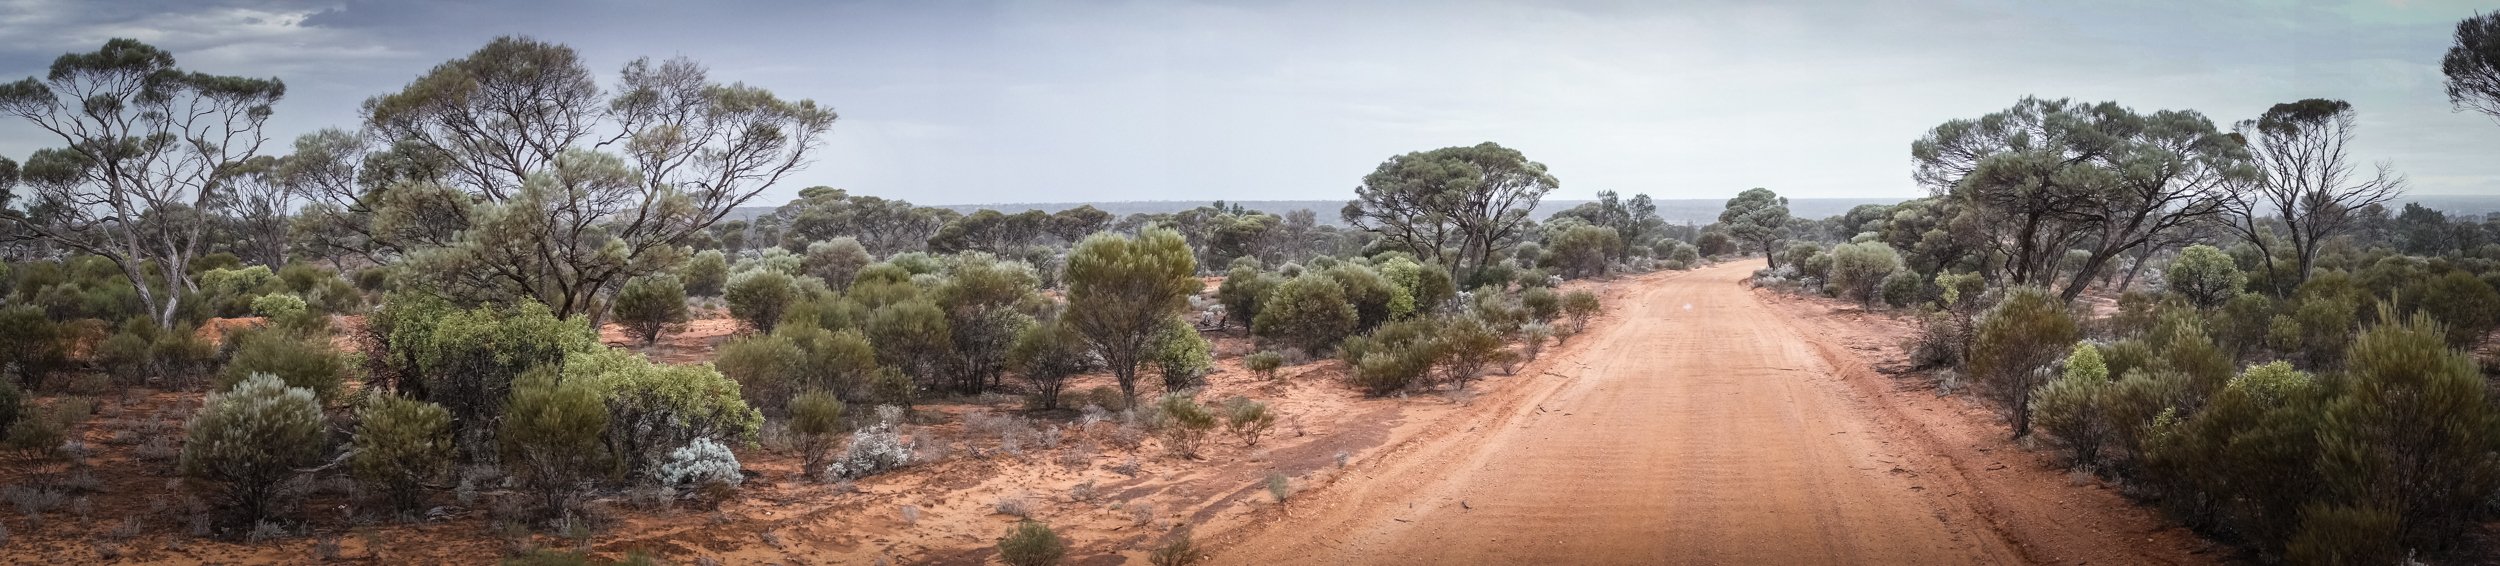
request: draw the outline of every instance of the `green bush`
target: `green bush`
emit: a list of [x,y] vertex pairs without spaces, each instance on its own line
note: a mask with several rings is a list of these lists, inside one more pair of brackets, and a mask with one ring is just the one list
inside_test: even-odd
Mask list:
[[72,362],[70,355],[77,332],[66,325],[53,322],[42,309],[30,305],[0,306],[0,344],[11,345],[0,349],[0,368],[15,366],[23,389],[32,390],[52,374],[68,369]]
[[941,372],[953,355],[952,329],[943,310],[926,298],[917,298],[885,305],[872,312],[866,334],[881,363],[901,370],[926,386],[941,377]]
[[2078,467],[2090,467],[2096,463],[2099,450],[2107,440],[2109,423],[2102,413],[2103,395],[2114,385],[2097,348],[2089,344],[2078,344],[2067,358],[2065,370],[2060,377],[2042,386],[2033,394],[2030,409],[2040,429],[2068,449],[2072,463]]
[[1471,318],[1455,317],[1440,325],[1437,338],[1438,362],[1445,378],[1462,390],[1490,364],[1498,363],[1500,357],[1507,352],[1501,335],[1483,322]]
[[1902,266],[1901,256],[1888,245],[1880,242],[1839,244],[1830,251],[1832,264],[1829,274],[1830,282],[1842,289],[1844,297],[1857,299],[1864,308],[1872,308],[1878,300],[1884,299],[1884,281]]
[[308,308],[306,301],[299,296],[285,293],[272,293],[253,299],[250,304],[252,313],[275,321],[289,319],[306,314]]
[[855,237],[843,236],[832,240],[815,242],[808,245],[800,266],[804,273],[818,278],[838,288],[847,288],[860,269],[873,262],[873,257]]
[[566,512],[570,498],[588,481],[609,476],[614,466],[600,437],[609,428],[610,416],[600,399],[601,389],[584,380],[570,379],[559,380],[553,368],[542,368],[521,376],[511,384],[511,396],[496,439],[501,449],[502,465],[539,498],[540,513],[552,517]]
[[0,440],[7,448],[34,456],[50,456],[55,454],[69,438],[71,431],[90,416],[94,410],[94,400],[84,397],[68,397],[55,400],[50,406],[38,408],[29,401],[23,401],[17,417],[9,424],[4,438]]
[[299,469],[318,463],[326,450],[322,412],[313,390],[288,386],[276,376],[260,373],[242,381],[229,390],[209,396],[204,407],[187,422],[188,438],[179,457],[179,469],[184,476],[214,486],[220,506],[234,513],[239,524],[251,525],[282,510],[281,485],[295,477]]
[[2169,290],[2186,298],[2198,308],[2209,309],[2217,307],[2241,293],[2248,279],[2231,257],[2213,246],[2199,244],[2186,247],[2168,268],[2165,277]]
[[1066,553],[1067,545],[1045,524],[1026,519],[1018,522],[997,544],[1001,560],[1011,566],[1049,566],[1059,563]]
[[1176,391],[1202,385],[1207,374],[1211,373],[1214,367],[1211,343],[1186,322],[1176,317],[1169,321],[1157,335],[1150,347],[1150,360],[1158,370],[1166,391]]
[[2163,496],[2165,507],[2194,522],[2213,525],[2237,534],[2269,555],[2278,552],[2298,527],[2302,510],[2318,490],[2316,416],[2325,391],[2318,380],[2281,362],[2250,367],[2226,386],[2190,418],[2150,439],[2145,447],[2143,480]]
[[808,475],[808,471],[822,469],[829,451],[840,442],[845,405],[832,394],[822,391],[808,391],[792,398],[787,406],[789,432],[795,440],[794,445],[802,457],[801,475]]
[[772,270],[744,271],[731,278],[724,291],[724,298],[733,317],[749,328],[761,333],[769,333],[779,324],[788,308],[800,299],[794,280],[788,275]]
[[229,363],[218,375],[215,385],[218,389],[227,389],[254,375],[273,375],[288,386],[307,389],[324,403],[337,399],[345,383],[350,379],[356,363],[350,355],[336,350],[327,335],[302,333],[281,329],[266,329],[244,333],[237,339],[238,345]]
[[2042,384],[2038,370],[2053,361],[2079,338],[2078,324],[2057,298],[2038,288],[2025,287],[2014,289],[1980,321],[1969,362],[1970,372],[1999,404],[2001,410],[2013,416],[2014,436],[2018,438],[2030,433],[2030,396]]
[[1895,308],[1907,307],[1918,302],[1918,297],[1922,289],[1922,278],[1916,272],[1906,269],[1899,269],[1884,277],[1880,284],[1883,301],[1888,305]]
[[1253,332],[1261,337],[1279,342],[1315,355],[1328,351],[1354,332],[1359,323],[1359,316],[1355,308],[1346,298],[1342,287],[1332,278],[1316,275],[1306,275],[1279,283],[1267,297],[1252,325]]
[[1426,314],[1437,312],[1444,308],[1456,296],[1456,284],[1448,270],[1437,264],[1423,264],[1407,258],[1398,258],[1381,264],[1380,273],[1409,297],[1418,312]]
[[2473,524],[2474,514],[2500,486],[2500,462],[2490,456],[2500,445],[2500,420],[2471,358],[2447,346],[2445,330],[2435,321],[2420,314],[2401,320],[2389,320],[2361,334],[2351,347],[2345,393],[2326,403],[2317,437],[2323,452],[2318,467],[2325,480],[2326,503],[2350,507],[2388,509],[2397,515],[2396,533],[2404,547],[2439,550],[2459,539],[2458,535]]
[[1602,307],[1599,297],[1593,292],[1586,290],[1575,290],[1564,294],[1561,298],[1562,310],[1570,320],[1575,331],[1585,330],[1589,322],[1600,312]]
[[686,291],[690,295],[700,297],[720,297],[728,279],[728,264],[724,255],[717,250],[705,250],[694,255],[691,260],[680,269],[680,276]]
[[1091,355],[1083,341],[1083,337],[1067,326],[1053,322],[1028,325],[1019,335],[1009,354],[1009,364],[1033,386],[1032,406],[1046,410],[1060,408],[1060,395],[1068,379],[1081,373],[1092,365]]
[[752,405],[759,407],[782,407],[797,392],[807,389],[803,375],[810,369],[807,353],[786,335],[790,329],[785,328],[783,332],[739,338],[725,343],[718,349],[713,362],[719,372],[738,383]]
[[2447,344],[2452,347],[2471,350],[2496,328],[2500,328],[2500,292],[2464,271],[2451,271],[2416,283],[2402,297],[2413,306],[2413,310],[2431,315],[2445,326]]
[[0,379],[0,433],[8,430],[24,412],[25,396],[15,383]]
[[1218,417],[1194,401],[1186,393],[1170,393],[1161,397],[1155,406],[1161,426],[1158,432],[1166,449],[1175,455],[1187,458],[1196,458],[1206,436],[1218,426]]
[[616,319],[627,331],[629,336],[647,345],[654,343],[664,332],[681,331],[690,318],[684,286],[675,275],[655,274],[632,278],[627,281],[614,298],[613,312]]
[[1278,372],[1284,365],[1284,355],[1274,351],[1262,351],[1244,357],[1243,362],[1245,368],[1266,379],[1274,379],[1278,376]]
[[1355,307],[1357,315],[1356,332],[1367,331],[1406,313],[1398,309],[1402,306],[1412,309],[1412,298],[1371,268],[1352,264],[1340,264],[1321,273],[1336,281],[1342,290],[1346,301]]
[[1217,299],[1225,307],[1227,320],[1246,328],[1254,325],[1264,303],[1275,289],[1284,284],[1286,280],[1260,270],[1253,266],[1244,265],[1232,268],[1217,289]]
[[823,390],[851,400],[869,400],[874,398],[866,392],[869,377],[879,368],[873,344],[858,330],[831,331],[803,326],[783,328],[775,333],[787,336],[804,353],[806,361],[801,368],[796,386],[801,390]]
[[1243,441],[1245,446],[1255,447],[1263,436],[1274,423],[1275,415],[1269,412],[1266,404],[1241,398],[1236,398],[1225,404],[1224,410],[1224,426],[1227,431]]
[[353,451],[349,461],[351,473],[362,484],[380,490],[397,510],[413,510],[421,508],[424,502],[424,486],[434,483],[448,471],[454,454],[450,413],[440,405],[384,394],[372,396],[357,413],[359,424],[352,442]]
[[2386,509],[2343,506],[2318,505],[2306,509],[2299,532],[2292,538],[2286,553],[2286,561],[2295,564],[2341,565],[2406,563],[2399,547],[2401,521],[2397,513]]
[[1367,335],[1346,340],[1339,350],[1339,356],[1349,365],[1349,379],[1353,385],[1371,395],[1387,395],[1406,390],[1421,381],[1439,359],[1438,343],[1432,339],[1437,329],[1431,319],[1401,321],[1387,324]]
[[509,310],[490,307],[461,310],[433,297],[395,293],[369,321],[387,342],[385,369],[396,374],[403,394],[442,405],[450,412],[465,451],[487,450],[488,431],[483,427],[498,420],[517,376],[534,369],[558,364],[572,354],[598,348],[597,336],[581,318],[557,319],[545,306],[529,301]]
[[762,414],[742,400],[740,386],[708,365],[660,365],[628,350],[604,349],[570,355],[560,372],[567,387],[578,384],[588,387],[604,402],[607,430],[603,437],[608,455],[616,460],[627,477],[644,477],[674,449],[701,438],[751,442],[762,428]]
[[1519,296],[1520,304],[1527,310],[1530,320],[1537,322],[1552,322],[1561,314],[1562,308],[1559,294],[1547,287],[1535,287],[1523,290]]
[[2274,301],[2266,295],[2255,293],[2241,293],[2225,303],[2219,316],[2213,319],[2214,334],[2218,342],[2236,358],[2262,350],[2267,344],[2275,309]]

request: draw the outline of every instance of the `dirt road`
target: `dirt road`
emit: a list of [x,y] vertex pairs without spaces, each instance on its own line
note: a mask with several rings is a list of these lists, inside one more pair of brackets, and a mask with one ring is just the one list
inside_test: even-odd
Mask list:
[[[1760,264],[1748,262],[1656,277],[1615,298],[1614,316],[1560,355],[1569,356],[1504,409],[1451,425],[1469,427],[1400,447],[1288,507],[1282,516],[1227,538],[1216,563],[1379,564],[1539,563],[1704,564],[1915,564],[2020,563],[2035,560],[1976,512],[1959,474],[1886,421],[1838,377],[1810,340],[1738,282]],[[2105,543],[2123,548],[2130,542],[2113,533]]]

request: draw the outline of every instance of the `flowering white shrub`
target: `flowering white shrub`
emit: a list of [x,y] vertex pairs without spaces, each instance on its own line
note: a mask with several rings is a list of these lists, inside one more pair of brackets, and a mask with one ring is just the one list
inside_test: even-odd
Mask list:
[[715,482],[735,487],[743,482],[739,463],[734,454],[725,446],[707,437],[697,437],[686,445],[671,452],[670,459],[653,472],[656,479],[664,486],[711,484]]

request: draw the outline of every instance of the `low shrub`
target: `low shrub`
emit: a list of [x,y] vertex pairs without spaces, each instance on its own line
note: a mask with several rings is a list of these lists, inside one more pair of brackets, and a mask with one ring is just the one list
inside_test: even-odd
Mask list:
[[1011,566],[1049,566],[1059,563],[1067,551],[1067,545],[1045,524],[1027,519],[1018,522],[997,544],[1001,560]]
[[1212,344],[1187,323],[1175,318],[1167,322],[1158,333],[1150,347],[1151,361],[1162,378],[1166,391],[1177,391],[1202,385],[1205,376],[1213,371]]
[[1918,296],[1923,287],[1922,278],[1916,272],[1906,269],[1899,269],[1885,277],[1880,283],[1880,290],[1884,303],[1894,308],[1907,307],[1918,302]]
[[1522,291],[1519,295],[1520,304],[1527,310],[1531,320],[1537,322],[1552,322],[1563,312],[1560,296],[1548,287],[1531,287]]
[[1344,293],[1342,286],[1334,279],[1323,275],[1311,274],[1285,281],[1277,285],[1260,305],[1260,311],[1251,324],[1254,333],[1261,337],[1314,353],[1328,351],[1354,332],[1359,322],[1359,315]]
[[625,283],[614,298],[612,310],[616,319],[626,329],[629,336],[647,345],[656,342],[663,333],[683,330],[690,317],[685,286],[676,276],[663,273],[632,278]]
[[179,459],[178,469],[186,477],[213,486],[219,505],[233,513],[239,524],[252,525],[283,509],[288,503],[281,492],[281,485],[299,475],[297,470],[318,462],[325,451],[325,431],[319,402],[311,389],[288,386],[276,376],[258,373],[207,399],[204,408],[187,422],[188,438]]
[[1483,322],[1467,317],[1455,317],[1440,325],[1436,348],[1443,376],[1462,390],[1489,365],[1494,364],[1507,353],[1502,337]]
[[2074,466],[2088,468],[2096,463],[2099,450],[2107,440],[2108,421],[2101,413],[2103,396],[2113,383],[2096,346],[2079,343],[2065,361],[2065,369],[2059,378],[2041,386],[2033,395],[2030,408],[2041,430],[2066,447]]
[[309,389],[323,402],[335,400],[358,364],[350,355],[336,350],[326,334],[309,334],[283,329],[265,329],[246,333],[239,337],[235,353],[224,370],[219,373],[215,384],[218,389],[229,388],[253,375],[273,375],[288,386]]
[[608,454],[629,477],[647,474],[665,457],[662,452],[690,444],[698,437],[752,442],[762,427],[762,414],[742,400],[739,385],[706,365],[660,365],[627,350],[606,349],[569,356],[561,371],[566,386],[579,384],[592,390],[604,404],[605,432],[600,435]]
[[719,486],[736,487],[744,481],[739,462],[733,452],[727,447],[708,437],[697,437],[687,444],[670,452],[668,459],[652,470],[652,478],[662,486],[690,486],[700,490]]
[[771,333],[782,319],[787,309],[800,299],[795,282],[790,276],[774,270],[758,270],[739,273],[730,279],[723,292],[723,296],[733,317],[747,327],[761,333]]
[[1187,458],[1196,458],[1206,436],[1218,426],[1218,417],[1181,392],[1164,395],[1155,406],[1160,424],[1159,432],[1166,449],[1175,455]]
[[351,444],[354,452],[349,461],[351,474],[362,484],[380,489],[397,510],[414,510],[422,506],[425,485],[431,484],[449,470],[453,454],[449,412],[439,405],[383,394],[370,398],[358,412],[359,425]]
[[2030,433],[2031,395],[2043,382],[2040,370],[2069,348],[2079,337],[2078,325],[2063,303],[2042,289],[2025,287],[2015,289],[1980,321],[1974,346],[1970,354],[1970,370],[2013,421],[2014,437],[2019,438]]
[[1092,367],[1092,355],[1082,336],[1066,325],[1053,322],[1028,325],[1018,336],[1009,353],[1009,365],[1020,373],[1033,386],[1032,399],[1034,408],[1046,410],[1059,408],[1061,393],[1068,379]]
[[601,438],[611,421],[601,399],[601,389],[582,379],[560,379],[551,368],[532,371],[516,380],[496,439],[501,447],[502,466],[539,498],[538,510],[545,516],[557,516],[567,511],[574,495],[584,484],[606,475],[614,462]]
[[845,405],[832,394],[822,391],[809,391],[793,397],[788,405],[788,431],[795,439],[794,445],[802,458],[802,470],[817,470],[823,465],[841,429]]
[[892,431],[890,425],[881,423],[854,433],[843,453],[835,458],[825,471],[827,476],[843,479],[857,479],[875,475],[898,469],[913,462],[913,448],[902,440],[900,435]]
[[1575,331],[1585,330],[1588,324],[1601,310],[1600,298],[1593,292],[1586,290],[1576,290],[1564,294],[1561,299],[1563,310],[1571,321]]
[[1227,431],[1243,441],[1245,446],[1255,447],[1275,421],[1275,416],[1268,411],[1266,404],[1242,398],[1235,398],[1226,403],[1224,409],[1224,426]]
[[679,271],[685,290],[689,295],[699,297],[721,297],[728,278],[728,265],[725,255],[717,250],[705,250],[694,255]]
[[1274,379],[1278,377],[1278,371],[1284,366],[1284,355],[1274,351],[1262,351],[1244,357],[1243,362],[1245,368],[1265,379]]

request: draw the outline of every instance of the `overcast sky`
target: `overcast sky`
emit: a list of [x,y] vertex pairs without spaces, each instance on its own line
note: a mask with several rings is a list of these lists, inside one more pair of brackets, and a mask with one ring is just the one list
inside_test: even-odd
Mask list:
[[[2449,108],[2437,66],[2456,22],[2491,2],[2384,0],[2289,2],[1749,2],[1094,2],[544,1],[540,2],[212,0],[100,1],[0,0],[0,78],[40,75],[54,57],[128,36],[171,50],[188,70],[283,78],[290,90],[269,126],[273,149],[314,128],[356,125],[358,104],[501,35],[525,35],[577,47],[605,83],[631,58],[685,56],[709,65],[715,80],[738,81],[831,106],[842,115],[814,165],[758,200],[777,204],[807,185],[827,185],[927,204],[1102,200],[1340,199],[1388,155],[1493,140],[1547,164],[1562,182],[1554,198],[1583,198],[1606,188],[1667,198],[1722,198],[1756,185],[1794,197],[1913,197],[1923,192],[1910,181],[1909,143],[1940,122],[2001,110],[2025,95],[2116,101],[2140,110],[2197,109],[2226,127],[2275,103],[2317,96],[2350,100],[2361,114],[2357,157],[2393,161],[2421,194],[2500,194],[2500,122]],[[15,121],[0,123],[0,153],[16,158],[59,142]]]

